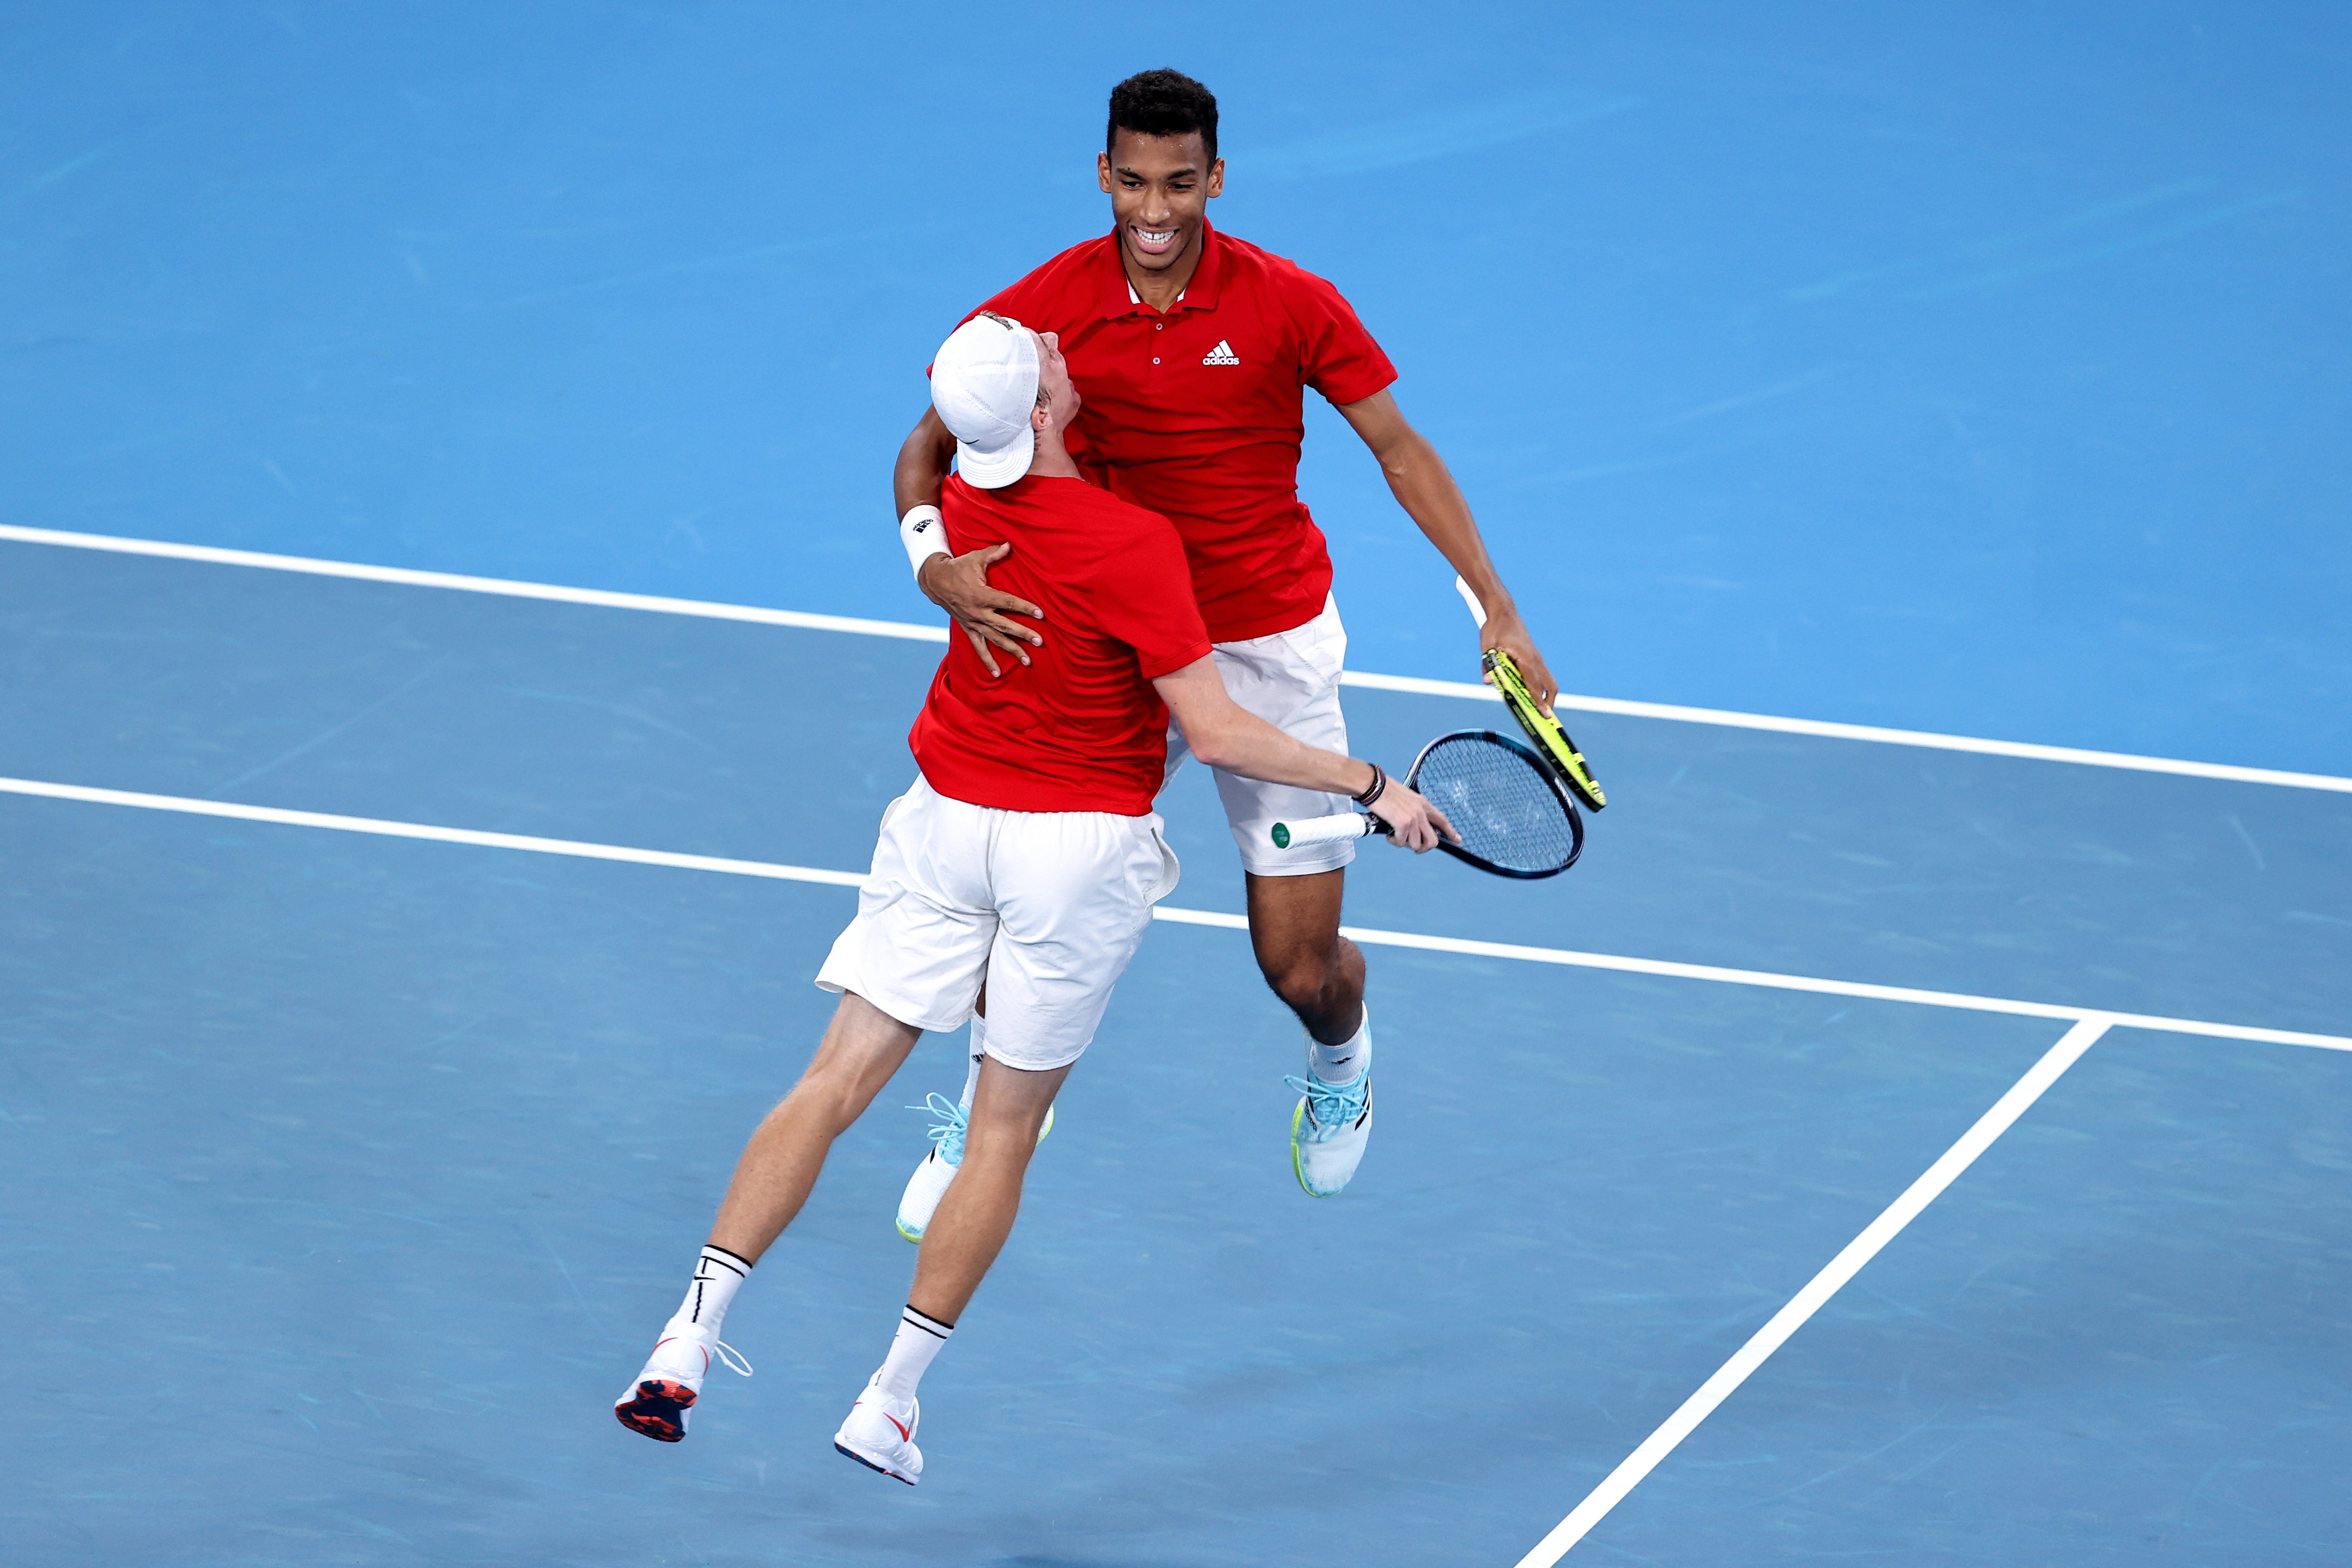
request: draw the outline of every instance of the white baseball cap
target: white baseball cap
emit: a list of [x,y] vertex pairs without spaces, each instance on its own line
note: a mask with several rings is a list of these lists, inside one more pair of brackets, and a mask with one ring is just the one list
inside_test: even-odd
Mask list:
[[1039,363],[1034,338],[1018,321],[984,313],[960,326],[940,347],[931,368],[931,398],[940,418],[957,438],[958,471],[967,484],[992,490],[1011,484],[1027,473],[1034,454],[1034,436],[1031,423],[1039,384]]

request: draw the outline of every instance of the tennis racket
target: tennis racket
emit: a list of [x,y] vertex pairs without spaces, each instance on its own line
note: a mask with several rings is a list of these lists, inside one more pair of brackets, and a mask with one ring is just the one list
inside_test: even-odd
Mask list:
[[[1575,862],[1583,846],[1584,830],[1576,805],[1554,768],[1523,743],[1490,730],[1465,730],[1444,735],[1430,742],[1414,760],[1405,782],[1441,810],[1462,838],[1458,844],[1439,839],[1438,848],[1477,869],[1506,877],[1536,880],[1559,874]],[[1272,841],[1280,850],[1391,831],[1376,812],[1351,812],[1272,826]]]
[[[1482,667],[1512,716],[1539,752],[1551,760],[1570,789],[1585,807],[1597,812],[1606,807],[1606,795],[1592,776],[1585,758],[1555,716],[1546,715],[1535,700],[1510,653],[1498,647],[1484,653]],[[1483,627],[1486,619],[1484,608],[1464,580],[1457,576],[1454,585],[1476,623]]]

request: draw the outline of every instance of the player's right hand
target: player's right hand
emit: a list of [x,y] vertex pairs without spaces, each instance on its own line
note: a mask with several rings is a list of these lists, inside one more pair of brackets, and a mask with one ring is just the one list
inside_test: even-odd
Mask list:
[[1445,841],[1459,843],[1461,839],[1444,814],[1423,797],[1397,779],[1391,779],[1371,810],[1373,815],[1390,825],[1391,842],[1421,854],[1437,847],[1442,833]]
[[990,587],[986,570],[1013,553],[1009,541],[961,556],[935,555],[925,561],[917,580],[919,589],[957,621],[992,676],[1002,674],[992,648],[1013,653],[1024,665],[1031,664],[1028,648],[1042,645],[1042,633],[1006,618],[1016,613],[1043,622],[1043,610],[1023,599]]

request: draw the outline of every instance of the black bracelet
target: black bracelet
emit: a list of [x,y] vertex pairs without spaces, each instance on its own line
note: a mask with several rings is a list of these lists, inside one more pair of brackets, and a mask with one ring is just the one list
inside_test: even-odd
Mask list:
[[1360,807],[1369,809],[1381,798],[1388,781],[1385,772],[1377,762],[1370,762],[1374,771],[1374,779],[1363,792],[1355,795],[1350,798]]

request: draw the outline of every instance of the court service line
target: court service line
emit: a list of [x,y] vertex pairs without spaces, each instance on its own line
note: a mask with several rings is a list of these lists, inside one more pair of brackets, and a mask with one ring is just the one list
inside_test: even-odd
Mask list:
[[[1562,694],[1555,700],[1556,708],[1808,736],[2233,781],[2352,793],[2352,778],[2341,777],[1849,724],[1749,714],[1735,711]],[[1480,685],[1349,672],[1341,676],[1344,685],[1400,692],[1500,701],[1499,695]]]
[[[572,587],[113,536],[0,524],[0,540],[562,602],[942,643],[948,632],[939,626]],[[1562,694],[1555,706],[1577,711],[2232,781],[2352,793],[2350,778],[1673,705]],[[1499,697],[1484,685],[1348,671],[1341,684],[1368,689],[1499,702]]]
[[1850,1242],[1518,1563],[1515,1568],[1551,1568],[1706,1417],[2003,1134],[2118,1019],[2088,1013],[2078,1020],[2003,1096],[1861,1233]]
[[[2187,1035],[2352,1051],[2352,1038],[1761,971],[1351,926],[1341,931],[1360,944],[1553,965],[2062,1020],[2100,1018],[2111,1024]],[[0,793],[317,829],[847,887],[862,883],[864,873],[543,837],[0,777]],[[1154,917],[1171,923],[1245,931],[1243,915],[1160,905]]]

